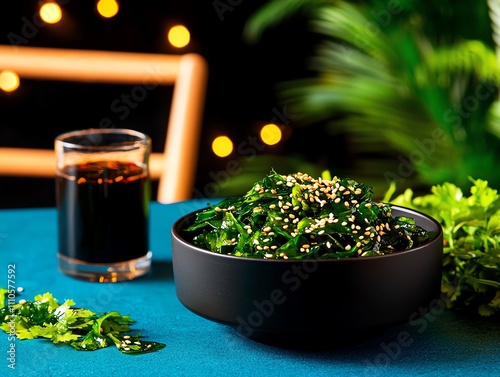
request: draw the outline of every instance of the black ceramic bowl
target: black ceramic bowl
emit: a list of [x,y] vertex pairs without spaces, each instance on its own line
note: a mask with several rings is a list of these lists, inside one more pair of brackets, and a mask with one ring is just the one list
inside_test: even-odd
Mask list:
[[195,313],[207,319],[231,326],[246,337],[262,342],[291,345],[307,342],[319,338],[326,344],[340,344],[359,341],[392,325],[403,323],[416,318],[426,312],[440,296],[443,242],[441,226],[437,221],[419,212],[393,205],[393,216],[407,216],[415,218],[417,225],[435,233],[435,237],[426,245],[384,256],[342,259],[280,260],[253,259],[224,255],[202,249],[191,244],[182,230],[194,222],[195,212],[180,218],[172,228],[173,268],[177,296],[183,305]]

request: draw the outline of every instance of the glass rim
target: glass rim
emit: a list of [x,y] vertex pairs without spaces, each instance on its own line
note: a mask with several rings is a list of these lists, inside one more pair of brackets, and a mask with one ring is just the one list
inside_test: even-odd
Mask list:
[[[150,146],[151,142],[151,138],[146,134],[142,132],[130,129],[122,128],[109,128],[105,129],[93,128],[69,131],[59,134],[55,139],[55,144],[63,147],[64,148],[70,148],[76,150],[131,150],[136,149],[140,146]],[[101,145],[97,144],[82,144],[78,142],[66,141],[69,139],[75,137],[82,137],[93,135],[112,135],[110,134],[125,135],[137,138],[137,140],[132,140],[132,144]],[[85,139],[79,139],[80,141]],[[88,140],[91,141],[90,137]]]

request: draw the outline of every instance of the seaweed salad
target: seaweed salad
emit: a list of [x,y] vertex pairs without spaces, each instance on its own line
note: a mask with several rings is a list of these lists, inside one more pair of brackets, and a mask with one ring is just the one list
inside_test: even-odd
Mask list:
[[415,224],[415,219],[405,216],[392,216],[392,209],[389,204],[375,202],[372,198],[372,188],[348,178],[317,179],[303,173],[283,175],[272,170],[268,175],[254,185],[247,193],[240,197],[230,197],[197,213],[194,222],[186,229],[193,244],[213,252],[242,257],[271,259],[342,258],[377,256],[394,253],[418,246],[432,239],[434,235]]

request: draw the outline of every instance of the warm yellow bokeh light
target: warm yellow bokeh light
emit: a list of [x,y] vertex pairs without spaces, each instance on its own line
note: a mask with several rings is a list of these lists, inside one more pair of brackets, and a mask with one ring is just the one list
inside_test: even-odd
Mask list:
[[41,19],[45,22],[49,24],[54,24],[58,22],[62,19],[62,11],[59,5],[55,2],[46,2],[40,7],[40,11],[39,11]]
[[19,77],[15,72],[6,70],[1,72],[0,73],[0,89],[7,92],[11,92],[15,90],[19,87],[20,83],[20,81]]
[[260,136],[262,140],[265,144],[272,145],[276,144],[280,141],[282,137],[282,133],[281,130],[277,125],[273,124],[268,124],[263,126],[260,132]]
[[168,40],[171,45],[175,47],[180,48],[184,47],[188,45],[190,41],[190,33],[188,29],[184,26],[182,25],[178,25],[171,28],[168,33]]
[[97,9],[100,15],[106,18],[111,18],[115,16],[118,13],[119,9],[119,5],[117,1],[113,0],[99,0],[97,4]]
[[218,136],[220,137],[216,137],[212,143],[212,149],[215,154],[220,157],[225,157],[231,154],[233,149],[233,144],[231,140],[231,139],[226,136]]

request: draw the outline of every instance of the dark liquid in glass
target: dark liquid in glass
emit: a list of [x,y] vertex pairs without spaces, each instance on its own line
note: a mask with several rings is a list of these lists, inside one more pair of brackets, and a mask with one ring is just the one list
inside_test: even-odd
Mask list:
[[58,213],[59,253],[68,257],[92,263],[113,263],[131,260],[145,256],[149,250],[148,235],[149,186],[146,172],[143,167],[132,163],[106,161],[67,166],[56,178]]

